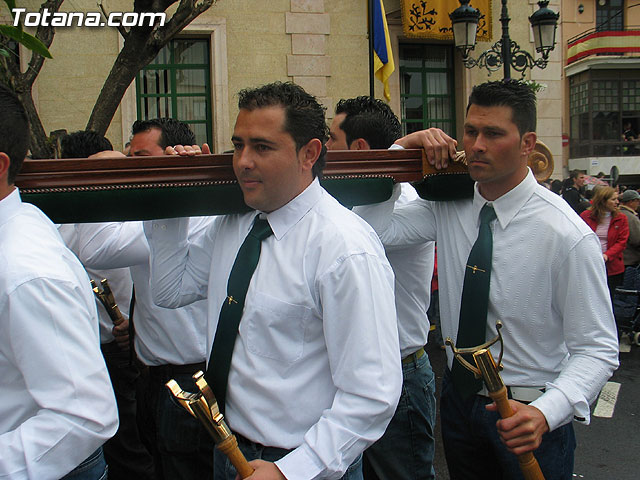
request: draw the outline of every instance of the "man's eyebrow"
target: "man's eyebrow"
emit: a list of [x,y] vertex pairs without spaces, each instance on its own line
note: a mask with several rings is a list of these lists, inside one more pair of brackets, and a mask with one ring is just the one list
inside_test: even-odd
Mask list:
[[495,125],[491,125],[479,127],[469,123],[465,123],[463,126],[464,129],[470,129],[486,131],[499,132],[504,132],[507,131],[503,128]]
[[[263,137],[249,137],[248,142],[252,144],[263,143],[271,145],[275,145],[277,143],[273,141]],[[232,141],[243,142],[244,140],[240,137],[236,136],[232,136]]]

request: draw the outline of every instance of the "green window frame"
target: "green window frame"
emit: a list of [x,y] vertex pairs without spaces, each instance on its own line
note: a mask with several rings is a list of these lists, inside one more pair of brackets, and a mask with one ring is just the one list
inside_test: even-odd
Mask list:
[[455,138],[456,132],[454,68],[453,67],[453,47],[448,45],[408,43],[399,45],[400,84],[401,108],[401,121],[404,134],[431,127],[436,127],[441,129],[449,135]]
[[142,69],[136,77],[137,107],[137,120],[144,120],[161,117],[170,117],[189,124],[195,133],[198,145],[206,142],[213,146],[213,131],[211,96],[210,63],[210,43],[208,39],[200,38],[178,38],[170,41],[158,54],[155,59]]

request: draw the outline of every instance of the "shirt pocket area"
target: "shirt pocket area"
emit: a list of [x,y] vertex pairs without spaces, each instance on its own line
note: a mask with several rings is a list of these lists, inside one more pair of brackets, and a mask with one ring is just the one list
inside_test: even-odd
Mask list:
[[306,306],[291,304],[259,292],[254,296],[251,306],[246,305],[244,316],[248,319],[247,326],[247,348],[251,353],[281,362],[291,364],[299,360],[303,354],[306,331],[311,314],[311,309]]

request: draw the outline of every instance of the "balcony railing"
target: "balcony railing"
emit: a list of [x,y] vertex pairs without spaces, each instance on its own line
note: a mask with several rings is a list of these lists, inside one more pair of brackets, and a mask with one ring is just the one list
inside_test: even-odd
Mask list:
[[620,31],[599,31],[593,29],[569,40],[567,47],[567,64],[570,64],[578,60],[588,56],[602,54],[609,54],[640,53],[640,28],[635,29],[628,29]]

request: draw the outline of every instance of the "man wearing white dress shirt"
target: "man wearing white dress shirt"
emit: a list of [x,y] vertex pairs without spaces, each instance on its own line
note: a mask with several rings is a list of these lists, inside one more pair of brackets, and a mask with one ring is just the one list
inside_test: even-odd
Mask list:
[[[433,463],[435,444],[434,432],[436,411],[435,378],[424,347],[427,343],[430,324],[426,313],[430,303],[430,285],[434,267],[434,241],[420,244],[385,249],[387,257],[394,271],[395,279],[395,296],[403,374],[403,388],[398,407],[384,435],[364,453],[364,480],[387,479],[421,480],[435,478]],[[334,118],[330,126],[330,137],[326,145],[329,150],[355,150],[388,149],[401,135],[401,124],[387,103],[367,96],[353,98],[340,100],[336,106]],[[409,183],[402,183],[402,196],[396,201],[396,205],[401,205],[419,197],[414,189]],[[354,207],[353,212],[358,213],[359,207]]]
[[[393,294],[393,273],[375,233],[356,215],[344,208],[320,186],[318,178],[324,165],[326,130],[323,107],[300,87],[289,83],[278,83],[240,92],[239,111],[232,139],[234,146],[233,166],[247,205],[255,210],[251,213],[218,217],[198,242],[186,240],[187,221],[179,220],[144,222],[151,249],[152,285],[156,301],[166,306],[177,306],[208,297],[207,347],[212,347],[222,303],[235,300],[227,296],[227,282],[236,255],[257,216],[265,219],[274,234],[263,240],[259,261],[250,281],[231,359],[225,405],[229,426],[238,435],[240,448],[256,470],[250,479],[280,479],[361,478],[361,452],[382,435],[396,407],[402,378]],[[215,478],[233,480],[236,474],[229,462],[216,450]]]
[[[133,284],[128,268],[91,269],[84,266],[90,278],[100,285],[102,279],[107,279],[115,300],[124,320],[115,327],[105,307],[96,298],[99,320],[101,350],[106,363],[116,399],[118,409],[119,427],[116,433],[103,447],[105,459],[109,467],[109,480],[128,480],[133,477],[139,480],[151,480],[154,476],[153,458],[141,440],[137,411],[137,385],[140,375],[138,362],[130,348],[129,317]],[[111,142],[104,136],[90,130],[72,132],[61,139],[60,158],[87,158],[125,156],[121,153],[113,151]],[[78,230],[79,224],[61,224],[56,227],[67,247],[78,257],[82,241]]]
[[[469,254],[479,232],[479,213],[485,204],[491,204],[498,218],[490,222],[493,240],[493,248],[486,330],[486,340],[496,336],[496,321],[501,320],[504,352],[502,377],[509,388],[514,416],[501,421],[485,390],[465,398],[452,384],[449,371],[444,376],[441,403],[442,432],[451,479],[518,478],[520,474],[515,454],[533,451],[547,479],[572,479],[575,442],[571,420],[589,423],[589,406],[618,365],[616,331],[607,291],[606,276],[597,238],[561,198],[538,185],[526,162],[536,142],[535,126],[536,118],[535,95],[524,83],[508,80],[488,83],[475,87],[470,97],[465,121],[463,142],[470,175],[476,181],[473,199],[444,202],[431,202],[422,200],[394,209],[392,204],[373,206],[365,217],[378,231],[385,246],[436,240],[438,245],[440,300],[443,336],[450,337],[456,342],[464,278]],[[399,139],[398,145],[408,148],[419,147],[421,132]],[[438,168],[448,162],[443,154],[436,162]],[[452,367],[452,352],[448,351],[448,368]],[[497,359],[499,346],[493,346],[493,354]]]
[[4,86],[0,85],[0,225],[0,308],[1,314],[0,358],[0,477],[13,480],[33,478],[48,480],[64,478],[73,470],[73,479],[94,480],[106,478],[106,467],[100,446],[115,433],[118,425],[116,404],[104,361],[100,352],[96,306],[87,275],[75,256],[66,248],[55,227],[41,211],[31,205],[22,203],[14,181],[25,157],[28,145],[28,127],[26,115],[17,97]]
[[[128,267],[135,286],[135,306],[134,315],[135,331],[134,344],[137,357],[147,368],[139,388],[138,408],[143,435],[147,435],[155,460],[156,476],[161,479],[206,479],[213,477],[213,441],[200,423],[175,402],[164,383],[173,378],[184,388],[193,391],[197,390],[191,375],[205,368],[206,301],[197,302],[179,309],[168,309],[155,306],[150,287],[149,248],[140,222],[112,222],[76,225],[79,246],[78,256],[86,267],[97,269]],[[190,145],[195,143],[195,136],[187,124],[170,118],[162,118],[135,122],[132,129],[130,156],[162,155],[168,153],[167,146],[180,144]],[[190,239],[201,235],[213,218],[202,217],[190,219]]]

